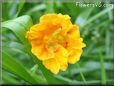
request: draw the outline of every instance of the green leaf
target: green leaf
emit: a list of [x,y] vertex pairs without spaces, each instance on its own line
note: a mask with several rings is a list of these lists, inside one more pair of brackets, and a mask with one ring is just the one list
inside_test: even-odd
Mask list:
[[77,66],[80,72],[80,77],[81,75],[82,79],[86,85],[86,80],[84,76],[84,75],[80,69],[80,65],[78,63]]
[[89,8],[87,9],[80,14],[77,18],[75,22],[77,24],[81,26],[83,26],[85,22],[86,22],[93,9],[94,8]]
[[[28,42],[26,38],[25,39],[25,35],[28,28],[29,30],[30,26],[32,26],[33,23],[32,22],[31,18],[27,15],[20,17],[13,20],[10,20],[2,23],[2,27],[4,27],[12,31],[20,40],[24,45],[28,52],[30,49],[30,45],[26,42]],[[26,43],[27,43],[27,44],[26,45]]]
[[101,83],[104,85],[106,85],[106,75],[104,62],[104,58],[102,54],[101,52],[99,56],[100,56],[101,69]]
[[35,12],[38,11],[44,10],[46,8],[45,4],[39,4],[35,6],[26,12],[26,14],[29,14],[30,15]]
[[[71,74],[79,74],[80,72],[80,71],[84,73],[84,74],[89,73],[91,73],[93,71],[97,71],[101,69],[100,65],[102,65],[98,62],[94,61],[89,61],[84,64],[84,63],[82,64],[85,66],[81,66],[79,71],[79,69],[71,69]],[[113,63],[111,63],[107,62],[106,64],[106,61],[104,65],[105,69],[105,70],[110,71],[108,70],[112,71],[113,69]],[[92,56],[91,55],[91,57],[92,57]]]
[[[100,84],[102,82],[99,80],[91,80],[86,82],[88,84]],[[114,79],[109,79],[111,80],[106,80],[107,82],[111,82],[108,84],[111,84],[112,83],[113,85]],[[76,83],[74,82],[75,84],[79,84],[78,85],[83,83],[84,82],[80,82]]]
[[25,1],[26,0],[20,0],[20,5],[19,3],[18,11],[16,15],[16,18],[18,16],[20,12],[24,5]]
[[95,20],[101,16],[107,13],[112,10],[113,10],[113,7],[109,7],[105,9],[99,13],[88,19],[86,23],[82,25],[84,26],[81,27],[83,27],[88,24]]
[[16,60],[10,55],[5,51],[3,51],[2,54],[3,57],[2,60],[3,61],[2,64],[3,69],[7,70],[15,74],[23,79],[28,82],[32,84],[34,83],[38,83],[37,82],[28,72],[21,63],[20,63]]
[[45,2],[47,9],[46,8],[46,13],[54,13],[54,0],[50,1],[52,2]]
[[106,32],[105,43],[105,47],[106,57],[108,57],[111,55],[110,52],[111,47],[110,49],[111,39],[111,35],[109,31],[109,29],[107,29]]
[[2,70],[2,82],[0,83],[5,84],[19,84],[20,82],[21,81],[14,78],[18,78],[9,73],[4,70]]

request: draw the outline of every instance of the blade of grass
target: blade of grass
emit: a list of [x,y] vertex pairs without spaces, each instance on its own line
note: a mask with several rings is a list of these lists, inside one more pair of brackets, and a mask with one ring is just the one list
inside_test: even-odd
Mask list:
[[[94,71],[97,71],[101,69],[100,65],[101,65],[99,62],[95,61],[89,61],[84,64],[83,62],[83,64],[84,66],[80,68],[80,70],[75,69],[75,68],[71,70],[71,74],[76,75],[74,74],[79,74],[80,72],[80,71],[84,73],[82,74],[86,73],[90,73]],[[113,71],[113,63],[110,63],[108,62],[104,64],[105,68],[105,70],[109,71]],[[98,57],[97,55],[96,59]],[[92,56],[91,55],[91,57],[92,57]],[[88,59],[88,58],[87,57],[87,59]],[[93,59],[92,58],[92,60],[93,60]]]
[[[109,11],[108,14],[110,22],[111,21],[113,20],[113,15],[112,11]],[[110,1],[106,0],[105,4],[106,2],[106,4],[110,4]]]
[[37,69],[38,69],[38,65],[37,64],[33,66],[30,70],[32,75],[34,75]]
[[2,65],[3,69],[7,70],[15,74],[20,77],[26,81],[27,81],[32,84],[37,83],[37,82],[27,71],[22,64],[15,59],[5,51],[2,51],[2,55],[3,57],[2,62],[3,60]]
[[19,84],[20,82],[20,81],[15,79],[14,77],[9,74],[4,70],[2,70],[2,81],[4,81],[0,84]]
[[17,12],[15,17],[19,17],[18,16],[22,9],[24,5],[25,1],[26,0],[20,0],[19,7],[18,8],[18,12]]
[[40,81],[36,84],[47,84],[47,82],[45,78],[40,76],[41,75],[36,74],[32,74],[33,77],[38,81]]
[[102,54],[100,54],[100,58],[101,68],[101,84],[105,85],[106,83],[106,74],[104,64],[104,58]]
[[46,8],[46,13],[54,13],[54,0],[49,1],[51,2],[45,2],[46,6],[47,10]]
[[80,74],[84,83],[86,84],[86,80],[81,70],[80,71],[80,66],[81,65],[77,64],[78,69],[80,72]]
[[94,8],[89,8],[87,9],[80,14],[77,18],[75,22],[77,24],[81,26],[83,26],[85,22],[86,22],[93,9]]
[[105,43],[105,47],[106,57],[109,57],[110,53],[110,44],[111,40],[110,37],[111,39],[109,29],[107,29],[106,32]]
[[44,10],[46,8],[45,4],[39,4],[37,5],[26,12],[25,14],[29,14],[30,15],[35,12],[38,11]]
[[9,10],[8,9],[9,13],[8,11],[9,15],[7,14],[5,14],[9,16],[9,19],[11,19],[17,16],[14,15],[17,13],[17,9],[18,3],[12,3],[12,4]]
[[[100,84],[102,82],[99,80],[91,80],[93,81],[89,80],[91,81],[86,81],[87,86],[88,85],[95,84]],[[84,85],[83,82],[79,81],[75,81],[75,79],[72,84],[75,85],[73,84],[78,85]],[[111,80],[105,80],[109,83],[112,83],[113,85],[114,79],[109,79]]]
[[86,23],[81,27],[83,27],[88,24],[95,20],[106,13],[112,10],[113,8],[114,7],[109,7],[105,9],[96,15],[87,20]]

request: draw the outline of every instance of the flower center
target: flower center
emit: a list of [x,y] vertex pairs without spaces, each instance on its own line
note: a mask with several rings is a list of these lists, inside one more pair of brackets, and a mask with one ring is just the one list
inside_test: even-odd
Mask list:
[[44,38],[44,41],[46,45],[47,50],[48,49],[52,49],[54,50],[58,49],[58,45],[64,46],[65,44],[65,40],[64,36],[62,36],[61,32],[61,28],[59,28],[55,30],[52,34],[48,35],[47,34]]

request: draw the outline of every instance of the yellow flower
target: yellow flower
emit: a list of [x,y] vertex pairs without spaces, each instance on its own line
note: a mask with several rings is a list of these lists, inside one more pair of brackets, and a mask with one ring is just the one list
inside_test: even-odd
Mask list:
[[82,53],[82,48],[86,46],[85,45],[82,41],[84,40],[80,37],[80,34],[79,29],[77,25],[73,25],[70,20],[70,17],[68,15],[56,14],[45,14],[47,15],[43,15],[40,19],[40,23],[32,26],[28,32],[26,33],[26,37],[27,37],[32,47],[32,52],[37,58],[43,62],[43,65],[53,73],[56,74],[61,70],[65,71],[67,69],[68,65],[68,63],[74,64],[75,63],[79,60]]

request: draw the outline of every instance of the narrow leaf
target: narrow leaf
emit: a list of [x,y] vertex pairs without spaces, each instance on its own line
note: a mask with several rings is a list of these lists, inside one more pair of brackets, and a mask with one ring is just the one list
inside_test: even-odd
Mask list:
[[30,83],[37,83],[37,82],[27,71],[21,63],[20,63],[10,55],[5,51],[3,51],[2,54],[3,58],[2,59],[3,62],[2,63],[3,70],[4,69],[13,73],[20,77],[26,81],[28,81]]

